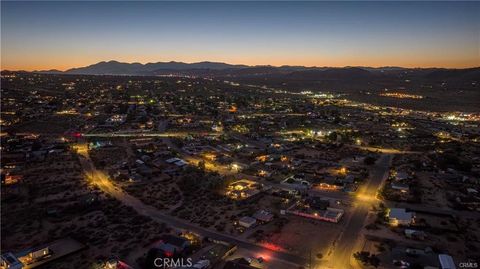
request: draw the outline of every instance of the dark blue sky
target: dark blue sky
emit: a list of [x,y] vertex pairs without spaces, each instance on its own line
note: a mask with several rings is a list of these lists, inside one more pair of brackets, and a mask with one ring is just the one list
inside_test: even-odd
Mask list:
[[5,2],[1,1],[2,42],[2,69],[35,69],[54,68],[63,69],[112,59],[129,62],[182,61],[191,62],[204,60],[251,64],[338,66],[355,65],[383,66],[388,65],[415,66],[437,66],[460,67],[479,66],[480,14],[480,2],[474,2]]

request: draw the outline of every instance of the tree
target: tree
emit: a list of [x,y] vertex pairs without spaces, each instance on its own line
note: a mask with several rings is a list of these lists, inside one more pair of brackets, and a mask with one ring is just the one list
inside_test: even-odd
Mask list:
[[371,265],[375,267],[376,269],[380,264],[380,260],[376,255],[372,254],[369,253],[371,252],[364,251],[360,251],[362,252],[357,252],[353,254],[354,258],[359,261],[363,263],[361,264],[367,265]]
[[354,258],[359,261],[363,263],[364,265],[368,264],[369,256],[370,258],[370,253],[366,251],[360,251],[362,252],[357,252],[353,254]]

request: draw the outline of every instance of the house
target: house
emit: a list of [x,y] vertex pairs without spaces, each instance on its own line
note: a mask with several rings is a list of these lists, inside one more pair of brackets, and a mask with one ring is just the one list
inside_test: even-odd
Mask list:
[[421,248],[417,248],[407,247],[405,250],[405,252],[406,256],[411,257],[420,257],[420,256],[424,257],[428,256],[433,253],[433,251],[431,247]]
[[115,269],[119,267],[119,263],[121,263],[116,259],[111,259],[106,262],[105,267],[107,269]]
[[[11,269],[22,268],[34,268],[41,265],[46,268],[57,268],[54,266],[49,266],[46,264],[81,250],[86,246],[73,239],[67,237],[51,242],[38,246],[19,251],[15,253],[15,257],[22,263],[22,267],[19,267],[18,264],[14,267],[15,260],[10,258],[14,255],[10,255],[9,259],[6,255],[2,255],[0,264],[2,269],[7,268]],[[4,267],[4,258],[10,263],[10,267]]]
[[404,193],[409,191],[409,185],[407,184],[402,183],[398,182],[394,182],[392,183],[391,184],[391,188],[397,190],[402,191],[400,192],[404,192]]
[[171,159],[166,159],[168,160],[164,161],[170,164],[172,164],[176,162],[181,161],[181,159],[177,158],[169,158]]
[[180,257],[185,255],[188,250],[189,245],[190,247],[190,242],[185,238],[170,234],[167,234],[162,236],[158,242],[147,252],[146,259],[145,263],[148,265],[148,268],[154,268],[155,260],[159,258],[163,259],[164,258],[175,258]]
[[193,268],[198,269],[205,269],[210,267],[210,261],[208,260],[201,260],[199,261],[193,265]]
[[11,252],[9,252],[2,254],[0,257],[0,268],[4,269],[22,269],[24,265],[19,261],[17,257],[12,254]]
[[256,219],[251,217],[245,216],[241,218],[240,218],[239,222],[238,222],[240,226],[242,226],[246,228],[250,228],[251,227],[256,223]]
[[151,157],[147,155],[142,155],[140,159],[145,162],[147,162],[151,160]]
[[235,245],[220,243],[215,243],[209,250],[203,254],[203,259],[211,261],[210,262],[211,268],[215,267],[216,265],[225,259],[230,256],[237,250],[237,246]]
[[148,165],[143,164],[138,166],[136,171],[140,174],[144,176],[148,176],[152,175],[154,171],[153,171],[152,167],[151,169]]
[[259,170],[257,173],[258,176],[263,177],[267,177],[265,178],[271,177],[272,174],[273,173],[266,170]]
[[405,229],[404,233],[407,238],[420,240],[424,240],[426,236],[425,232],[411,229]]
[[226,195],[230,198],[236,200],[241,200],[252,199],[258,195],[264,188],[264,186],[260,184],[250,180],[246,179],[242,179],[237,181],[230,184],[227,188]]
[[16,184],[21,181],[22,181],[23,177],[23,175],[20,175],[2,174],[1,178],[2,180],[2,184],[5,185],[12,185]]
[[159,158],[154,159],[152,162],[151,162],[153,166],[157,168],[161,168],[163,163],[161,159]]
[[[329,222],[338,223],[344,214],[344,210],[339,208],[325,207],[325,209],[316,209],[311,206],[306,200],[305,203],[295,203],[291,205],[288,209],[284,211],[282,209],[281,214],[287,213],[299,216],[317,220],[325,221]],[[314,207],[322,208],[327,205],[324,200],[318,199]]]
[[346,183],[351,184],[355,182],[355,176],[351,174],[349,175],[348,175],[343,179],[341,181],[342,183]]
[[272,221],[274,217],[275,216],[271,213],[265,210],[259,210],[252,216],[258,221],[266,223]]
[[406,209],[402,208],[391,208],[388,213],[388,217],[390,225],[395,226],[401,225],[405,225],[407,226],[414,222],[414,213],[412,212],[407,212]]
[[117,115],[113,115],[105,121],[105,125],[108,126],[116,126],[122,124],[126,121],[127,117],[127,115],[123,115],[115,114]]
[[309,197],[311,198],[307,198],[305,202],[309,205],[310,208],[317,210],[326,210],[330,205],[329,200],[327,200],[317,197]]
[[341,209],[328,207],[326,211],[324,213],[322,217],[323,217],[322,221],[323,220],[331,222],[338,223],[343,215],[344,213],[345,212]]
[[396,181],[402,181],[408,179],[408,175],[407,172],[403,171],[400,171],[396,173],[395,178]]
[[478,193],[478,191],[476,189],[472,188],[467,188],[466,190],[468,195],[477,195]]
[[452,257],[449,255],[443,254],[439,254],[438,257],[440,263],[441,269],[456,269],[456,267]]
[[43,246],[33,249],[28,255],[28,257],[32,260],[39,260],[44,258],[52,254],[52,252],[48,246]]
[[238,259],[227,261],[224,266],[223,269],[257,269],[257,267],[255,267],[251,266],[249,261],[243,258],[238,258]]
[[179,167],[182,167],[188,164],[187,162],[179,158],[173,157],[175,158],[171,158],[166,160],[165,161],[170,164],[174,164]]
[[305,191],[309,189],[311,187],[311,183],[308,181],[303,179],[303,176],[299,175],[295,175],[288,177],[281,181],[281,184],[293,189],[301,191]]
[[180,161],[176,161],[174,164],[179,167],[182,167],[188,164],[187,162],[183,160],[178,160]]
[[175,254],[181,253],[190,245],[189,241],[185,238],[173,235],[168,234],[163,236],[157,246],[155,246],[155,249],[161,250],[165,256],[170,257],[174,255]]

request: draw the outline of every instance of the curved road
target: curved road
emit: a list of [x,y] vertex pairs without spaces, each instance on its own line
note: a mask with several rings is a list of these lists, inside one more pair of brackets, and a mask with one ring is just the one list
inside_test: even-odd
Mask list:
[[283,252],[273,251],[265,247],[258,245],[252,243],[234,236],[225,234],[198,226],[187,221],[170,216],[155,208],[145,204],[138,199],[126,193],[119,188],[115,186],[106,174],[96,169],[88,154],[88,150],[84,147],[80,146],[76,151],[81,155],[80,160],[83,169],[87,177],[104,192],[114,197],[125,205],[130,207],[140,214],[149,217],[155,221],[162,223],[181,229],[189,230],[207,237],[217,240],[227,242],[260,254],[266,254],[272,259],[280,260],[291,265],[293,269],[301,265],[305,265],[307,261],[305,258]]

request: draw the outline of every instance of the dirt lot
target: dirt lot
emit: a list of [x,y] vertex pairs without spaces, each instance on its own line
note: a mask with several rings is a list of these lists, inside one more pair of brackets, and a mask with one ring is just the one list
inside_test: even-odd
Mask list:
[[434,207],[448,209],[450,206],[447,199],[446,194],[446,190],[448,190],[447,184],[443,181],[434,179],[431,172],[421,172],[417,173],[418,181],[422,191],[422,204]]
[[[480,223],[465,218],[459,219],[454,219],[450,217],[416,213],[416,220],[418,227],[413,226],[408,228],[425,231],[426,235],[425,240],[416,240],[407,238],[404,234],[405,227],[393,227],[383,224],[377,224],[375,229],[365,229],[364,234],[368,237],[373,237],[385,242],[390,242],[391,247],[399,246],[423,248],[430,247],[440,253],[447,253],[453,256],[455,260],[465,260],[468,258],[473,258],[478,257],[479,244],[477,235]],[[367,223],[373,223],[376,218],[376,214],[370,213]]]
[[286,250],[296,254],[308,256],[311,252],[313,256],[316,256],[319,252],[326,256],[329,248],[333,243],[339,234],[342,228],[340,224],[329,223],[325,222],[310,220],[305,218],[293,216],[288,216],[288,222],[281,228],[281,232],[275,233],[267,238],[266,242],[267,245],[278,246],[282,246]]
[[149,218],[137,215],[133,210],[120,204],[117,200],[104,195],[86,182],[76,156],[69,151],[55,155],[48,155],[44,161],[27,163],[26,167],[22,170],[23,180],[15,185],[2,188],[2,250],[15,252],[47,243],[63,237],[69,236],[88,246],[86,250],[52,263],[53,268],[89,268],[97,260],[104,260],[112,256],[125,257],[136,248],[155,240],[166,230],[165,226],[152,221]]

